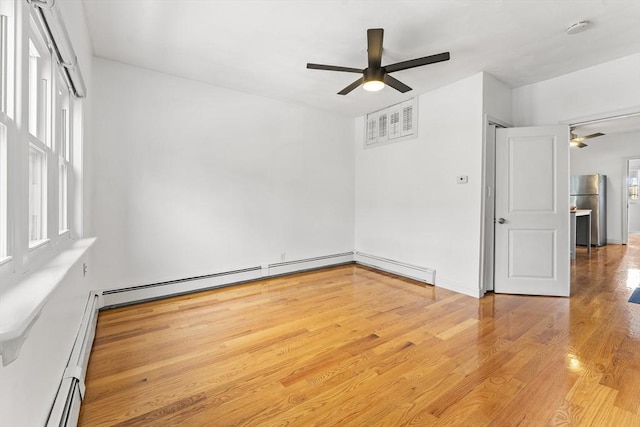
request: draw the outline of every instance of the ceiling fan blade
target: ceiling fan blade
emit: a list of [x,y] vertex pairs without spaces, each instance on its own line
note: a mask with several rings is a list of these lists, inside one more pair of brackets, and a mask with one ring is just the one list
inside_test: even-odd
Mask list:
[[406,61],[401,62],[389,65],[384,67],[387,73],[408,69],[416,67],[435,63],[449,60],[450,56],[449,52],[445,52],[438,54],[429,56]]
[[367,29],[367,42],[368,60],[368,64],[369,68],[380,68],[381,66],[382,55],[383,45],[383,39],[384,29]]
[[349,67],[347,67],[328,65],[309,63],[307,63],[307,68],[309,69],[313,69],[333,71],[349,72],[356,73],[362,73],[363,71],[364,70],[355,68]]
[[357,80],[339,92],[337,93],[341,95],[346,95],[359,86],[364,82],[364,77],[361,77],[361,78]]
[[606,134],[598,132],[596,133],[580,137],[584,140],[589,139],[597,137],[603,136]]
[[571,133],[571,142],[580,143],[585,140],[601,136],[602,136],[606,135],[600,132],[584,136],[579,136],[572,132]]
[[403,83],[387,74],[385,74],[384,77],[384,83],[389,86],[397,90],[402,93],[412,90],[412,88]]

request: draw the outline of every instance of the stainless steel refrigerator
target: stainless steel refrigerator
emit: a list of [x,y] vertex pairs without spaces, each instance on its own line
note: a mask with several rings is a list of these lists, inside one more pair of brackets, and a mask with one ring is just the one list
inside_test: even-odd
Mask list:
[[[606,175],[595,174],[593,175],[580,175],[571,177],[570,192],[571,198],[570,203],[580,209],[591,209],[591,241],[592,245],[601,246],[606,245]],[[579,238],[585,235],[577,230],[577,244],[586,245],[586,238]]]

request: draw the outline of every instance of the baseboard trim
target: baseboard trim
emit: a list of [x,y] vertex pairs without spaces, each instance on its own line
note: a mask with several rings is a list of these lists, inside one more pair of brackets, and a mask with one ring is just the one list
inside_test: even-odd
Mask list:
[[161,282],[137,286],[102,291],[104,302],[103,310],[150,301],[223,287],[235,285],[257,280],[262,278],[262,268],[259,266],[236,270]]
[[270,264],[268,266],[267,276],[272,277],[296,273],[339,265],[353,263],[354,259],[354,252],[346,252],[344,253],[336,254],[293,261]]
[[338,265],[353,263],[353,251],[343,253],[270,264],[223,272],[155,283],[103,291],[103,309],[108,309],[181,295],[247,283],[263,279],[308,271]]
[[479,289],[470,288],[445,278],[439,278],[435,284],[437,288],[438,287],[446,289],[452,291],[470,296],[476,298],[481,298],[484,292]]
[[430,284],[435,284],[435,270],[430,268],[418,266],[374,255],[356,251],[354,255],[354,261],[358,264],[404,277]]

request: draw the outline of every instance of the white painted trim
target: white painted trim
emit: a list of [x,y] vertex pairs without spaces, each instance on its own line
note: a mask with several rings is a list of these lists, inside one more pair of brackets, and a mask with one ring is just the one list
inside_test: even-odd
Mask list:
[[435,270],[430,268],[418,266],[374,255],[356,251],[354,255],[354,261],[358,264],[370,267],[379,270],[395,274],[415,280],[430,284],[435,284]]
[[[495,210],[495,177],[496,173],[495,164],[495,127],[492,132],[492,140],[488,139],[489,126],[507,128],[511,127],[511,125],[488,114],[484,114],[483,133],[483,147],[481,217],[480,228],[481,226],[481,235],[479,252],[480,254],[480,263],[479,282],[482,296],[488,291],[494,291],[494,277],[495,231],[494,227],[487,227],[488,223],[493,223]],[[491,184],[493,194],[489,194],[488,185]],[[487,203],[487,199],[491,200],[491,204]],[[491,159],[487,154],[492,153]]]
[[108,308],[164,298],[184,294],[251,281],[262,279],[261,269],[262,270],[260,266],[250,268],[195,277],[139,286],[103,291],[103,301],[104,307]]
[[[630,168],[630,161],[638,159],[638,157],[626,157],[623,161],[623,166],[621,196],[622,209],[621,228],[621,241],[619,244],[628,244],[629,228],[629,220],[628,216],[629,212],[629,205],[628,186],[627,181],[629,176]],[[607,243],[611,243],[608,240]]]
[[558,124],[565,124],[571,127],[597,122],[610,120],[622,117],[640,114],[640,105],[639,105],[617,110],[587,115],[559,121]]
[[53,403],[46,426],[48,427],[71,426],[77,425],[81,402],[85,394],[85,379],[88,362],[94,340],[99,310],[102,305],[102,296],[100,292],[90,292],[78,333],[62,378],[61,383]]
[[483,295],[483,291],[478,288],[471,288],[456,282],[452,281],[448,279],[439,277],[434,286],[439,287],[449,290],[476,298],[481,298]]
[[28,275],[22,280],[5,289],[0,292],[0,350],[3,366],[7,365],[17,358],[23,343],[27,337],[30,329],[38,318],[43,308],[50,298],[55,290],[78,260],[82,257],[95,241],[95,237],[76,241],[69,249],[62,252],[36,271]]
[[268,276],[271,277],[286,274],[290,274],[308,270],[323,268],[343,264],[353,263],[354,259],[354,252],[345,252],[347,253],[336,254],[327,256],[312,258],[289,262],[276,263],[268,265]]
[[353,263],[353,252],[344,253],[278,263],[260,265],[232,271],[222,272],[207,275],[181,279],[158,283],[103,291],[103,303],[105,307],[111,307],[125,305],[216,288],[229,286],[287,274],[295,273],[349,263]]

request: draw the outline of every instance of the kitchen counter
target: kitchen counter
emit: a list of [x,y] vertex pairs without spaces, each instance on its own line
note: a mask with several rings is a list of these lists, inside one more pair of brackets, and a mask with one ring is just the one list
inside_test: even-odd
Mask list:
[[576,258],[576,222],[579,217],[581,217],[588,222],[586,229],[587,252],[590,254],[591,250],[591,209],[577,209],[570,211],[571,223],[570,221],[571,235],[571,247],[570,251],[572,260]]

